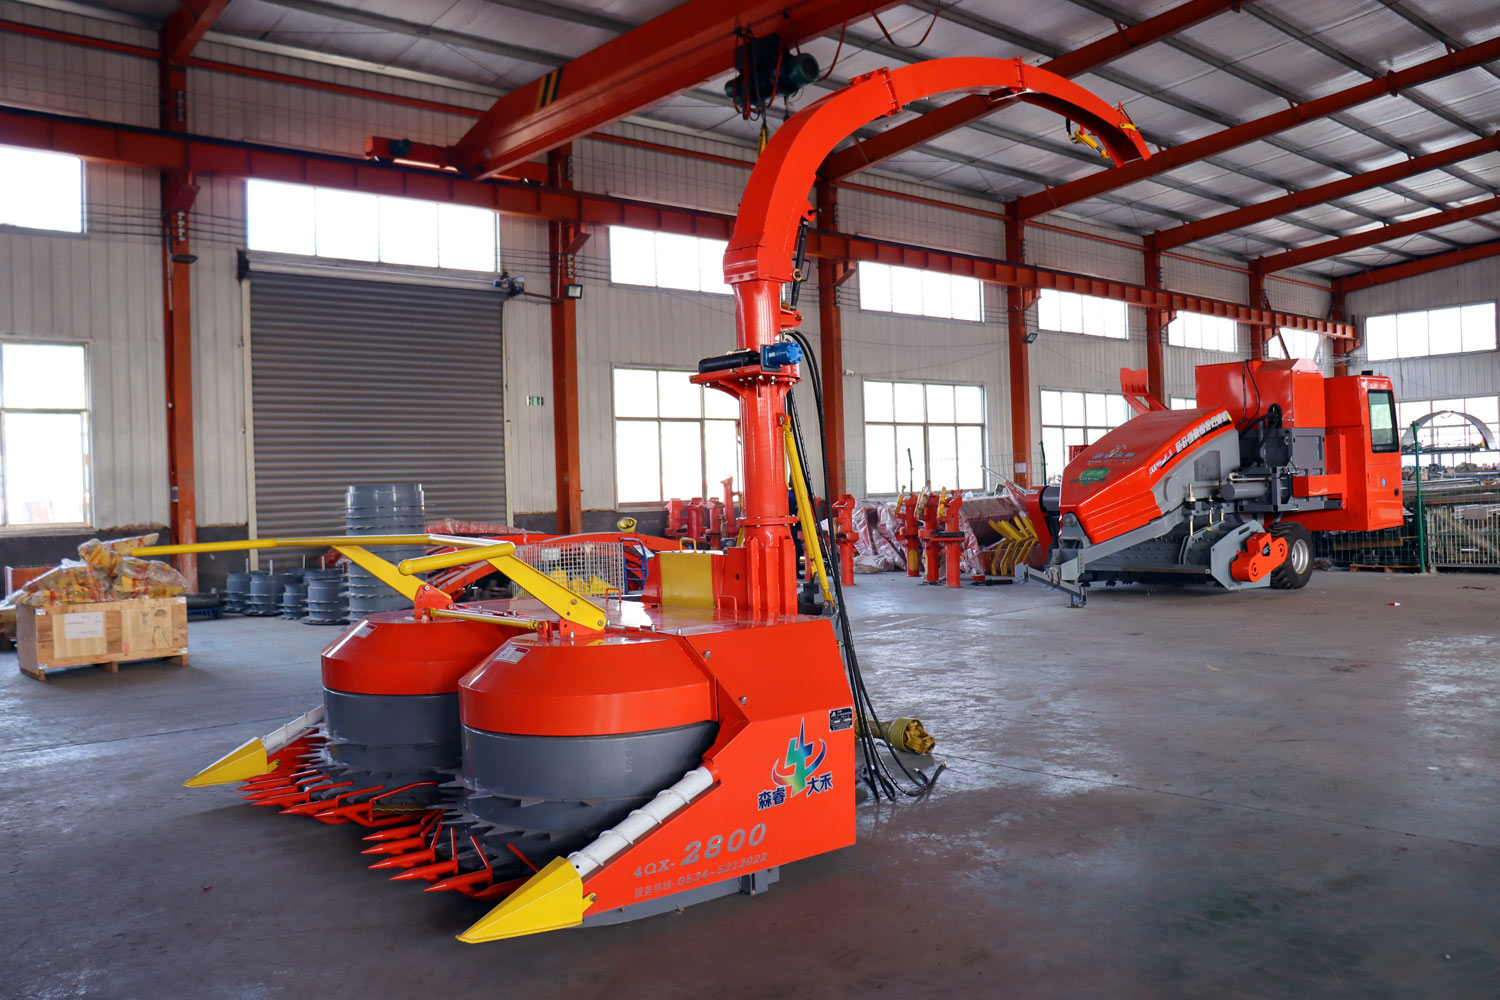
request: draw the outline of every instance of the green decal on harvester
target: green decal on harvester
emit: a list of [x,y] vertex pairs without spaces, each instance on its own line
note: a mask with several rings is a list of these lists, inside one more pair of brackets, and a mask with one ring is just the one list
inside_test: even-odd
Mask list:
[[1112,470],[1108,467],[1090,467],[1083,470],[1080,475],[1075,481],[1086,484],[1101,481],[1107,478],[1110,474]]

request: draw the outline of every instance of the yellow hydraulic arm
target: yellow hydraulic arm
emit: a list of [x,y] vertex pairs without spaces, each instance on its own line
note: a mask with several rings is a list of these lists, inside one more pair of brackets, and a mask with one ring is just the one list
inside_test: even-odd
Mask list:
[[797,503],[800,523],[802,528],[804,552],[818,579],[825,602],[832,604],[833,596],[822,555],[821,543],[817,534],[814,510],[807,490],[800,457],[790,419],[783,417],[784,445],[790,470],[790,476]]
[[[514,555],[515,543],[495,539],[458,536],[421,534],[413,535],[375,535],[258,539],[140,547],[131,554],[144,557],[195,553],[245,551],[279,548],[332,548],[414,603],[425,584],[414,574],[482,561],[487,562],[530,594],[570,626],[587,631],[602,631],[607,621],[604,609],[565,587]],[[423,545],[453,547],[461,551],[405,560],[396,566],[372,552],[369,547]],[[430,612],[436,616],[490,620],[496,616],[434,607]],[[506,618],[506,624],[513,624],[516,619]]]

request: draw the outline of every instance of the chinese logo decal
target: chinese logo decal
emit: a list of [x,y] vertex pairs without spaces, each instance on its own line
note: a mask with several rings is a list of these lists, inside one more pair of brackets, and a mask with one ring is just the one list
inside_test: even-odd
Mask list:
[[826,743],[819,739],[815,745],[805,738],[805,718],[800,725],[798,737],[789,739],[784,761],[773,764],[772,775],[776,787],[757,793],[757,807],[761,810],[783,804],[800,793],[807,796],[831,790],[833,778],[832,771],[817,772],[826,757]]
[[1109,476],[1112,470],[1109,467],[1090,467],[1083,470],[1075,481],[1087,484],[1104,480]]

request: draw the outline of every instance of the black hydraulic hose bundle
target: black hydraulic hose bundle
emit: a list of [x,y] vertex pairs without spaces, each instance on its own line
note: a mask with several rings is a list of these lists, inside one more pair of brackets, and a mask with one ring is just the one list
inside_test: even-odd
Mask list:
[[[855,647],[845,599],[842,589],[838,546],[832,536],[832,509],[831,480],[829,475],[826,424],[819,367],[810,342],[799,330],[785,332],[802,347],[814,396],[828,518],[825,522],[815,524],[817,542],[823,553],[835,599],[835,620],[841,639],[841,648],[858,722],[855,732],[864,756],[863,779],[877,802],[883,796],[894,802],[900,795],[916,798],[926,797],[943,768],[941,764],[931,777],[908,769],[893,747],[889,755],[910,785],[904,784],[892,771],[879,750],[878,742],[885,730],[864,682]],[[787,410],[799,453],[806,456],[795,399],[789,394],[787,398]],[[801,471],[808,494],[815,495],[805,459],[801,464]]]

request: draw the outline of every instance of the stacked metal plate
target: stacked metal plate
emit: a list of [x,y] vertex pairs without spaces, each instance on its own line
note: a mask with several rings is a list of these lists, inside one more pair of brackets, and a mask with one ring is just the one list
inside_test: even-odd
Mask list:
[[288,581],[282,574],[260,573],[252,573],[250,580],[250,584],[244,610],[245,614],[253,616],[274,616],[280,613],[281,595]]
[[232,572],[227,574],[225,590],[224,610],[228,613],[243,614],[245,609],[251,575],[249,572]]
[[[350,535],[398,535],[421,534],[425,532],[424,500],[422,485],[414,483],[401,484],[350,485],[346,491],[346,532]],[[410,602],[360,567],[349,565],[348,570],[348,611],[351,616],[410,607]],[[393,564],[425,554],[425,546],[381,546],[371,551]]]
[[281,604],[281,617],[292,619],[300,619],[308,614],[308,588],[306,583],[290,582],[283,589]]
[[347,620],[347,607],[342,576],[327,577],[309,577],[306,584],[306,616],[301,620],[309,624],[329,625],[342,624]]

